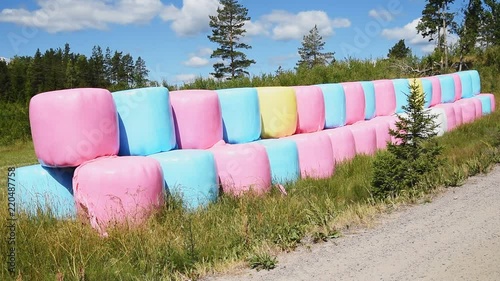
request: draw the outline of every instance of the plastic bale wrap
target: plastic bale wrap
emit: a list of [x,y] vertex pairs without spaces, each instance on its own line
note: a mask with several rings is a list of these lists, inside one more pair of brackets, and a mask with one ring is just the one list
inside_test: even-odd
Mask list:
[[398,119],[397,115],[387,116],[377,117],[366,122],[375,128],[376,136],[377,149],[384,149],[387,147],[387,143],[391,141],[392,138],[389,132],[390,129],[395,129],[395,124]]
[[323,130],[325,123],[325,107],[323,95],[321,88],[314,86],[296,86],[298,87],[293,87],[295,91],[297,103],[297,111],[298,117],[295,134],[316,132]]
[[210,149],[214,155],[219,179],[224,193],[239,196],[246,192],[251,191],[257,194],[263,194],[271,190],[271,175],[269,159],[265,148],[263,145],[255,143],[248,143],[242,144],[229,145],[225,144],[217,145]]
[[408,103],[407,96],[410,92],[410,87],[409,89],[410,84],[408,79],[393,79],[392,81],[394,85],[396,98],[396,113],[400,113],[404,112],[403,107],[404,105],[405,107]]
[[193,210],[205,207],[217,200],[219,192],[219,184],[215,161],[213,154],[209,151],[203,150],[181,149],[152,155],[148,156],[159,162],[162,168],[166,187],[170,194],[181,198],[186,209]]
[[439,75],[438,78],[440,82],[441,88],[441,103],[451,103],[455,101],[455,82],[452,76],[448,75]]
[[104,157],[89,161],[76,168],[73,180],[73,190],[79,216],[89,220],[92,227],[105,235],[107,227],[114,224],[134,226],[141,224],[148,218],[150,213],[164,204],[164,180],[161,166],[155,159],[139,156],[125,156],[121,157]]
[[454,104],[439,104],[432,108],[439,108],[444,110],[446,118],[447,123],[446,127],[447,131],[451,131],[456,128],[459,124],[457,124],[457,116]]
[[[426,79],[416,78],[415,79],[418,85],[419,93],[424,96],[425,104],[424,103],[424,108],[428,108],[431,106],[432,98],[433,88],[432,82]],[[410,84],[413,83],[413,79],[409,79]]]
[[29,113],[32,137],[37,158],[42,165],[53,167],[75,167],[86,161],[102,156],[117,155],[119,148],[119,133],[116,107],[111,94],[108,90],[82,88],[49,92],[38,94],[31,99],[29,107]]
[[294,182],[300,178],[300,169],[298,152],[296,143],[294,141],[285,139],[269,139],[267,140],[262,140],[255,142],[264,146],[266,150],[269,159],[271,172],[272,184],[285,184]]
[[470,75],[471,79],[472,87],[472,91],[473,95],[477,95],[481,93],[481,84],[479,72],[476,70],[471,70],[467,71],[464,71],[464,73],[468,73]]
[[297,103],[294,89],[290,87],[263,87],[261,88],[257,88],[261,115],[262,128],[261,135],[262,138],[277,138],[289,136],[295,133],[297,125]]
[[261,132],[261,118],[257,90],[254,88],[236,88],[232,89],[216,90],[219,98],[222,113],[223,131],[223,138],[226,143],[235,144],[252,142],[260,138]]
[[431,83],[432,91],[431,96],[431,100],[429,106],[430,107],[431,107],[440,103],[441,103],[442,96],[441,91],[441,85],[438,77],[433,76],[431,77],[425,77],[421,79],[424,81],[428,81]]
[[353,134],[355,142],[356,149],[356,153],[359,154],[374,155],[377,149],[377,134],[376,129],[373,122],[362,121],[352,125],[348,127]]
[[176,147],[176,138],[168,89],[163,87],[153,87],[149,88],[145,88],[122,91],[112,93],[117,108],[119,120],[120,146],[119,155],[128,156],[132,155],[139,156],[144,156],[152,154],[171,150]]
[[492,113],[495,109],[495,96],[492,94],[480,94],[474,97],[478,99],[479,99],[482,105],[482,115],[487,115]]
[[476,117],[476,106],[474,102],[474,99],[462,99],[455,102],[460,108],[461,110],[463,119],[462,122],[464,124],[470,123],[474,121]]
[[45,214],[49,214],[59,219],[72,218],[76,218],[76,209],[73,196],[72,179],[75,168],[49,168],[38,165],[30,165],[32,166],[21,167],[16,169],[14,178],[15,202],[16,210],[21,211],[34,216],[40,212]]
[[470,98],[474,96],[472,82],[472,78],[470,74],[466,72],[462,71],[455,74],[459,76],[461,83],[462,93],[461,98]]
[[323,94],[325,109],[325,129],[329,129],[344,126],[346,123],[346,99],[344,89],[341,84],[322,84],[318,85],[321,89]]
[[475,117],[474,119],[480,118],[482,115],[482,102],[478,99],[473,99],[472,97],[473,104],[474,102],[475,110]]
[[436,126],[437,126],[434,131],[438,137],[444,135],[444,133],[448,131],[448,124],[447,117],[445,109],[441,108],[432,107],[432,108],[427,109],[427,113],[433,116],[433,121]]
[[460,77],[457,73],[451,73],[453,74],[448,74],[453,78],[455,91],[454,93],[455,95],[454,100],[456,101],[461,99],[462,97],[462,83]]
[[354,158],[356,154],[356,148],[355,144],[354,137],[351,131],[348,127],[344,126],[339,128],[323,130],[321,133],[325,134],[329,137],[332,148],[333,157],[335,163],[339,163],[350,160]]
[[373,81],[374,85],[376,105],[376,116],[389,116],[395,113],[396,107],[396,97],[394,85],[391,80],[377,80]]
[[284,139],[292,140],[296,143],[298,151],[301,174],[301,178],[314,178],[318,179],[323,178],[328,178],[332,176],[335,168],[335,162],[333,156],[332,145],[328,136],[322,132],[294,135]]
[[361,84],[363,89],[365,100],[365,120],[369,120],[375,117],[376,115],[376,104],[375,89],[374,82],[372,81],[362,81]]
[[178,148],[183,149],[208,149],[223,139],[222,119],[220,106],[218,96],[215,91],[203,90],[184,90],[170,92],[170,96],[173,113]]
[[342,83],[344,90],[346,98],[346,124],[349,125],[353,124],[357,122],[365,119],[365,98],[363,88],[361,82],[349,82],[345,83]]

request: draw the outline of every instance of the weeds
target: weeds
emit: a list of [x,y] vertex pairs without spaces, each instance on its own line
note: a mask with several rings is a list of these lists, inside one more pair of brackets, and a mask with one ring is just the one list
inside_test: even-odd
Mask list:
[[277,263],[277,258],[267,253],[257,253],[259,254],[254,254],[249,257],[248,260],[249,265],[252,269],[256,269],[257,271],[262,270],[270,270],[275,268],[278,262]]

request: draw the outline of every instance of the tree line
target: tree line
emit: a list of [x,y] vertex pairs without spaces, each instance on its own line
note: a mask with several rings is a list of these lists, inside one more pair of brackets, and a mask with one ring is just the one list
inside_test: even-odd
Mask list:
[[0,102],[28,102],[30,98],[38,93],[43,92],[71,88],[89,87],[104,88],[114,91],[137,87],[149,86],[147,63],[139,56],[136,60],[128,53],[113,51],[107,48],[104,52],[100,46],[94,46],[90,57],[71,51],[69,44],[65,44],[64,48],[50,49],[42,53],[38,48],[34,56],[16,56],[8,62],[0,60]]

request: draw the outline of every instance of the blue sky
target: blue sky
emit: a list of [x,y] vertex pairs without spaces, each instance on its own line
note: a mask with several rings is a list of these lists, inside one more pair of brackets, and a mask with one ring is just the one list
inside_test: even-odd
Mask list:
[[[150,78],[157,80],[165,79],[170,83],[181,83],[197,76],[207,77],[213,69],[210,54],[217,47],[206,38],[210,34],[208,15],[214,14],[219,4],[217,0],[3,0],[0,3],[0,57],[10,58],[16,55],[33,55],[38,47],[43,51],[50,48],[63,47],[66,42],[70,44],[73,51],[89,55],[93,45],[131,53],[136,59],[139,55],[145,60],[150,71]],[[256,75],[273,72],[280,66],[284,69],[292,69],[298,59],[297,49],[300,45],[302,38],[316,24],[326,43],[325,50],[335,52],[337,60],[349,56],[359,58],[376,58],[385,57],[389,48],[400,39],[405,39],[415,54],[421,55],[432,50],[433,46],[415,32],[415,28],[426,1],[418,0],[386,0],[378,1],[356,0],[345,1],[335,0],[310,0],[304,1],[282,0],[239,0],[241,4],[248,8],[251,21],[246,24],[247,34],[244,41],[254,47],[246,53],[258,62],[249,69],[250,73]]]

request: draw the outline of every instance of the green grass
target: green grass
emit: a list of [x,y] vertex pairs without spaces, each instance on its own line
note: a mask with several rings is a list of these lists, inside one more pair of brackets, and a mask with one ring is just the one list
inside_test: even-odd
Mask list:
[[[20,216],[17,226],[17,274],[13,278],[8,275],[6,264],[7,243],[0,243],[1,259],[0,280],[20,278],[24,280],[54,280],[58,276],[68,280],[165,280],[189,278],[194,279],[214,271],[223,271],[232,266],[241,265],[269,268],[275,266],[274,256],[281,251],[290,251],[302,243],[309,241],[318,242],[338,237],[344,227],[372,221],[373,216],[393,202],[375,202],[370,195],[373,157],[358,156],[352,161],[338,166],[335,174],[332,178],[321,180],[306,179],[287,186],[288,196],[284,196],[276,189],[264,197],[247,196],[237,199],[224,196],[216,203],[204,210],[193,213],[185,213],[176,202],[170,201],[141,228],[132,229],[118,228],[110,230],[108,238],[102,238],[87,225],[77,221],[58,221],[45,214],[35,217]],[[493,114],[438,138],[444,147],[443,156],[447,164],[435,175],[429,176],[428,184],[435,187],[453,182],[458,173],[463,178],[476,173],[487,172],[500,158],[500,109]],[[0,148],[0,171],[6,176],[8,166],[24,166],[36,162],[31,144],[19,144]],[[6,189],[2,189],[0,204],[0,218],[7,218]],[[1,229],[2,238],[7,235],[6,227]],[[0,181],[5,186],[5,176]]]
[[[339,166],[334,177],[323,180],[302,180],[287,187],[289,196],[284,197],[276,190],[264,198],[249,196],[238,199],[223,197],[206,210],[190,214],[184,212],[174,204],[170,204],[152,218],[143,228],[130,230],[118,229],[112,230],[109,238],[101,238],[87,226],[75,221],[58,221],[46,216],[31,218],[23,216],[19,221],[17,229],[17,267],[24,280],[53,280],[58,273],[68,279],[103,280],[156,280],[186,277],[196,278],[215,269],[221,270],[226,265],[243,261],[250,255],[255,258],[251,261],[256,267],[266,268],[273,265],[271,254],[261,252],[255,253],[254,249],[264,245],[271,245],[277,250],[289,251],[294,249],[306,235],[322,237],[337,233],[337,228],[361,221],[374,210],[370,196],[369,188],[373,157],[356,157],[352,162]],[[498,148],[500,116],[498,112],[457,130],[439,139],[445,147],[444,155],[450,165],[459,169],[474,159],[480,161],[482,155]],[[7,149],[3,148],[1,167],[4,174],[8,165],[24,165],[34,162],[32,146],[17,146]],[[6,279],[8,272],[2,267],[2,280]],[[7,217],[6,208],[1,208],[2,217]],[[1,243],[2,254],[7,251],[5,243]],[[7,205],[3,194],[2,205]],[[445,179],[451,175],[442,175]]]

